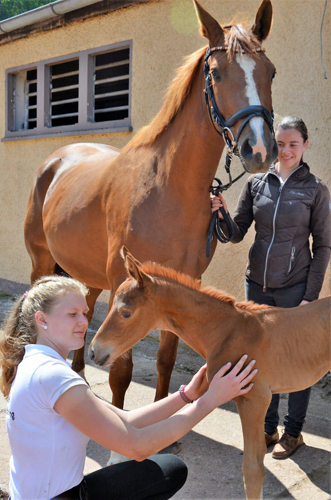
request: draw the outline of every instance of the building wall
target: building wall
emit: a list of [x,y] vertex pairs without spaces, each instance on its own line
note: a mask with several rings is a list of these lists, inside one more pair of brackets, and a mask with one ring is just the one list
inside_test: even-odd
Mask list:
[[[142,126],[150,122],[160,108],[165,91],[183,57],[207,44],[198,33],[198,25],[192,1],[188,0],[156,0],[150,2],[71,24],[61,28],[35,34],[0,46],[0,138],[5,136],[5,69],[19,66],[129,39],[133,39],[132,132],[27,140],[0,142],[0,191],[1,209],[0,258],[0,289],[12,283],[28,284],[29,280],[30,262],[23,242],[23,223],[30,188],[39,163],[52,152],[67,144],[77,142],[100,142],[122,148]],[[274,82],[273,91],[274,110],[278,115],[294,114],[302,117],[307,123],[310,133],[310,146],[305,158],[315,174],[321,178],[330,186],[329,166],[330,160],[330,44],[330,8],[327,9],[323,31],[323,57],[329,79],[325,81],[320,61],[320,28],[325,0],[274,0],[274,20],[271,35],[264,45],[268,56],[277,67],[277,75]],[[244,242],[239,245],[219,245],[212,263],[203,278],[203,282],[222,288],[238,297],[243,298],[243,277],[249,247],[254,237],[254,231],[252,227]],[[253,21],[260,2],[255,0],[201,0],[201,4],[223,24],[230,22],[237,11]],[[231,212],[234,208],[245,178],[231,188],[225,195]],[[234,173],[239,173],[240,165],[234,160],[233,165]],[[322,294],[329,292],[326,279]],[[221,166],[217,174],[226,180]]]

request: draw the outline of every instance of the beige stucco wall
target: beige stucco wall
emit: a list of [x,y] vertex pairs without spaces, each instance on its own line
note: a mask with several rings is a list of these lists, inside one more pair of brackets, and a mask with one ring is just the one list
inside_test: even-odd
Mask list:
[[[160,108],[165,89],[173,77],[175,68],[179,66],[183,57],[206,44],[199,34],[193,4],[190,0],[157,0],[133,7],[50,31],[40,33],[0,46],[0,138],[5,136],[5,69],[31,63],[129,39],[133,40],[132,120],[133,132],[17,141],[0,143],[0,190],[1,212],[0,251],[0,278],[20,283],[29,283],[30,262],[24,247],[23,234],[23,223],[29,191],[38,165],[47,155],[64,145],[75,142],[102,142],[122,148],[139,129],[150,121]],[[307,123],[310,131],[310,147],[306,157],[316,175],[325,180],[330,187],[329,167],[330,159],[330,108],[329,97],[331,72],[330,63],[330,7],[326,12],[323,34],[324,63],[327,68],[329,80],[324,80],[320,60],[319,31],[325,0],[274,0],[274,20],[272,32],[265,45],[268,56],[278,68],[273,88],[274,108],[279,115],[294,114],[302,116]],[[219,245],[212,263],[204,277],[204,282],[220,287],[234,294],[239,298],[243,298],[243,277],[248,249],[254,234],[253,228],[241,245]],[[201,4],[207,9],[223,24],[230,21],[236,12],[244,12],[249,19],[253,19],[260,0],[201,0]],[[233,210],[244,181],[240,180],[226,195],[230,210]],[[234,161],[234,171],[239,172],[240,166]],[[223,180],[224,174],[220,169],[219,174]],[[322,292],[327,294],[327,285]]]

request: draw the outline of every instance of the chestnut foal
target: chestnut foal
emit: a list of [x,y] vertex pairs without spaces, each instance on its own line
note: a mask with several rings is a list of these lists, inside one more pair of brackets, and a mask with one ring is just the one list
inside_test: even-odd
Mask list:
[[286,393],[302,390],[316,383],[330,368],[330,296],[298,308],[287,309],[257,305],[251,302],[236,303],[233,297],[210,287],[201,289],[199,283],[188,276],[153,263],[141,264],[123,247],[122,252],[129,278],[117,289],[112,307],[105,321],[94,338],[89,349],[90,358],[100,365],[108,365],[151,331],[158,329],[165,329],[174,333],[207,360],[208,376],[209,381],[220,367],[228,361],[236,363],[244,351],[257,361],[258,373],[254,379],[254,386],[250,393],[235,399],[241,419],[244,439],[243,473],[247,499],[251,500],[260,498],[265,473],[263,463],[266,450],[264,431],[264,418],[273,393]]

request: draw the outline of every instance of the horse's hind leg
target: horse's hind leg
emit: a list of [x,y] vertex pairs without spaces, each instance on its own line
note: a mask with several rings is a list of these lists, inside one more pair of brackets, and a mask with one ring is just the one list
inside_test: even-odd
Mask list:
[[157,365],[158,377],[156,390],[155,401],[159,400],[168,396],[171,375],[176,359],[178,343],[178,337],[172,333],[168,331],[161,331],[160,338],[160,344],[159,349],[157,355]]
[[266,394],[260,397],[256,393],[252,399],[246,399],[242,397],[236,399],[236,403],[238,408],[241,420],[244,439],[244,449],[243,468],[244,482],[247,500],[258,500],[262,499],[263,483],[265,475],[265,471],[263,462],[266,451],[264,428],[264,423],[265,415],[271,399],[271,395]]
[[[85,379],[85,358],[84,360],[85,345],[79,349],[74,351],[74,355],[72,365],[72,369],[76,372],[80,374]],[[87,316],[89,324],[92,318],[96,301],[98,297],[102,291],[101,289],[89,288],[89,293],[86,298],[87,304],[89,309]],[[86,340],[86,334],[85,337]]]

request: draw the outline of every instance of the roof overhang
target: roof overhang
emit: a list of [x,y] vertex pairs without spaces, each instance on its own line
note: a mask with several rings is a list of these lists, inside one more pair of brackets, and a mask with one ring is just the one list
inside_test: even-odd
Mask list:
[[7,43],[17,39],[23,38],[35,33],[61,27],[73,22],[101,15],[108,14],[109,12],[148,2],[154,0],[59,0],[43,6],[2,21],[0,21],[0,44]]

